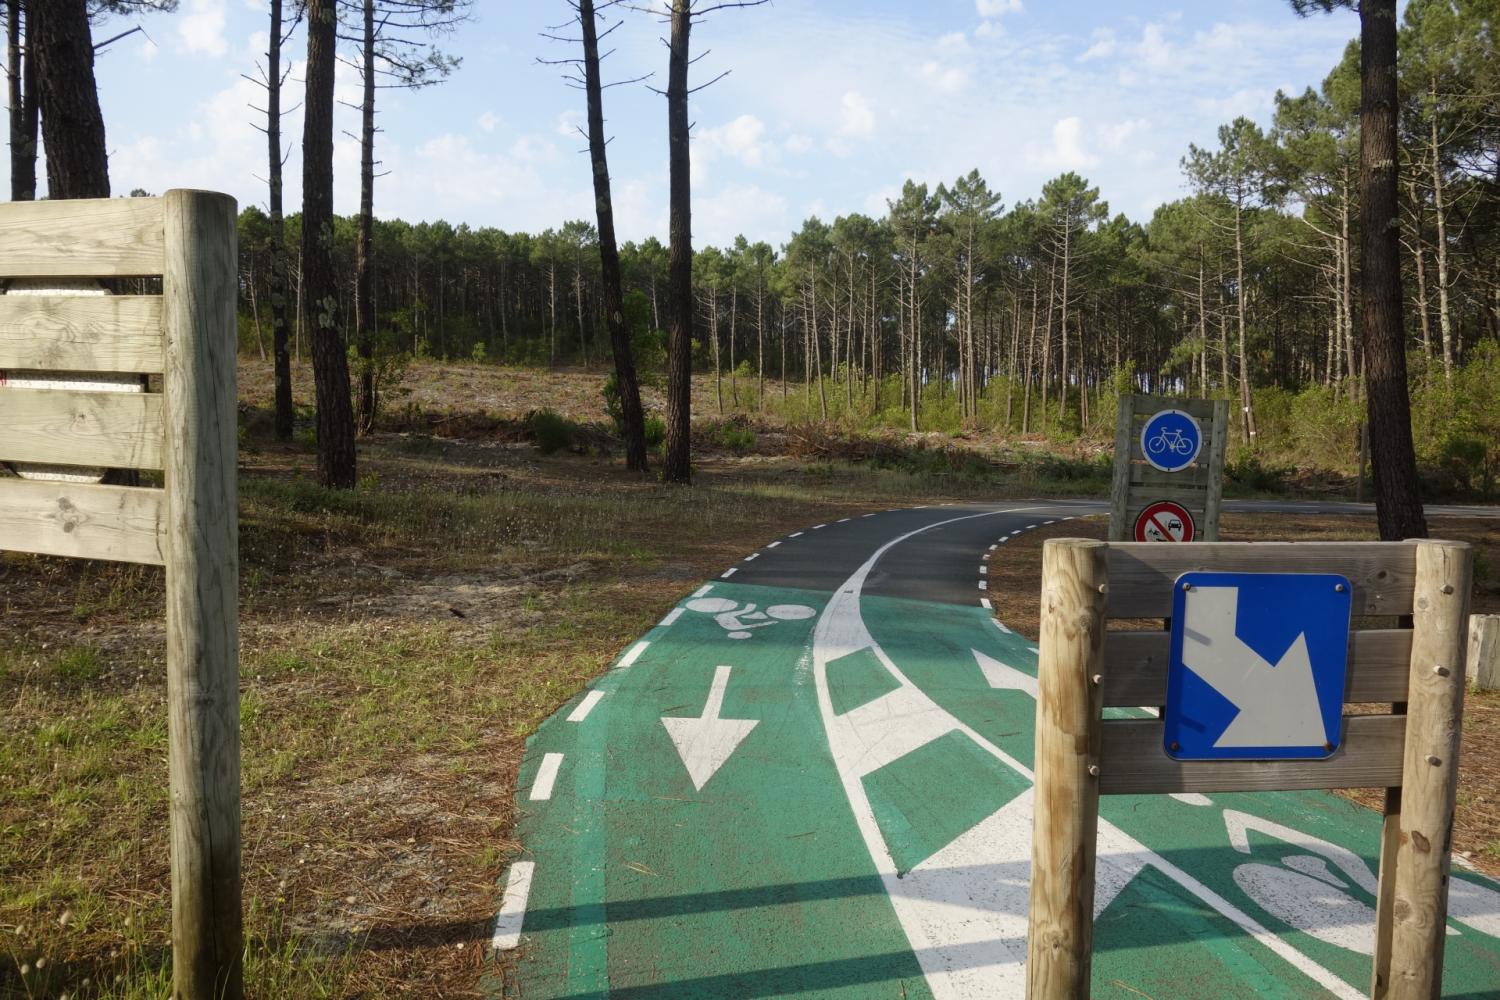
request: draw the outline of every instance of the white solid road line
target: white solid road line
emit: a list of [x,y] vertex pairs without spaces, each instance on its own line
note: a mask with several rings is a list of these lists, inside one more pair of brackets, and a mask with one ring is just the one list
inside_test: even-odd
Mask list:
[[737,571],[737,567],[731,567],[721,574],[721,579],[726,579],[733,575]]
[[636,643],[617,663],[617,667],[624,668],[630,667],[650,645],[649,640],[643,640]]
[[550,799],[561,765],[564,759],[564,753],[546,753],[538,770],[530,791],[529,797],[530,801],[545,801]]
[[605,692],[601,690],[595,689],[588,692],[582,700],[567,717],[567,721],[573,723],[583,722],[592,710],[604,696]]
[[512,950],[518,947],[535,865],[534,861],[516,861],[510,868],[491,943],[492,951]]
[[682,607],[677,607],[671,611],[658,623],[658,627],[663,628],[670,627],[683,614],[684,610]]

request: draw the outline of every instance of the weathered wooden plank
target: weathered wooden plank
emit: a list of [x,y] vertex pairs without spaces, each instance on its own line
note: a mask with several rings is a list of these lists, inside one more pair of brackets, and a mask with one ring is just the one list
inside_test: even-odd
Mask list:
[[1089,994],[1092,947],[1094,881],[1098,819],[1098,772],[1100,721],[1099,687],[1089,680],[1100,668],[1105,544],[1095,541],[1074,539],[1046,541],[1043,556],[1038,696],[1036,713],[1035,800],[1033,827],[1026,996],[1031,1000],[1069,1000]]
[[0,460],[153,470],[163,468],[163,397],[157,394],[11,388],[0,389]]
[[1208,446],[1206,442],[1200,460],[1177,472],[1164,472],[1143,461],[1133,461],[1129,469],[1130,489],[1134,495],[1143,495],[1147,491],[1160,489],[1189,488],[1201,491],[1207,491],[1209,479]]
[[1387,787],[1401,784],[1406,717],[1400,715],[1347,716],[1341,747],[1326,760],[1266,761],[1176,761],[1163,750],[1163,724],[1159,719],[1103,720],[1099,794],[1137,794],[1284,790],[1356,787]]
[[1411,613],[1415,570],[1415,544],[1409,543],[1353,542],[1249,543],[1218,542],[1183,545],[1152,543],[1112,543],[1109,548],[1109,597],[1106,610],[1107,617],[1166,617],[1171,614],[1173,585],[1177,576],[1188,571],[1207,570],[1225,572],[1316,572],[1344,574],[1353,586],[1353,613],[1357,615],[1399,615]]
[[0,295],[0,369],[140,373],[162,372],[162,299],[158,296],[92,296]]
[[164,562],[162,533],[165,517],[164,490],[0,478],[0,550],[158,565]]
[[[1170,634],[1164,631],[1114,631],[1106,633],[1103,675],[1103,697],[1105,707],[1140,706],[1159,706],[1165,703],[1170,642]],[[1374,703],[1406,700],[1413,634],[1400,628],[1352,631],[1349,646],[1349,667],[1345,703]]]
[[13,202],[0,206],[0,275],[7,277],[116,277],[158,275],[163,271],[165,246],[161,198],[110,198]]
[[165,195],[165,230],[169,238],[162,284],[167,364],[163,379],[167,413],[168,462],[165,471],[168,500],[166,539],[166,650],[169,729],[170,814],[174,996],[239,1000],[243,992],[237,523],[236,328],[237,256],[235,200],[224,194],[174,189]]
[[1424,541],[1416,543],[1416,577],[1407,725],[1393,903],[1388,996],[1393,1000],[1426,1000],[1441,993],[1452,839],[1463,707],[1468,608],[1472,582],[1472,549],[1465,543]]
[[1500,615],[1471,615],[1469,626],[1468,678],[1471,684],[1477,691],[1500,690]]

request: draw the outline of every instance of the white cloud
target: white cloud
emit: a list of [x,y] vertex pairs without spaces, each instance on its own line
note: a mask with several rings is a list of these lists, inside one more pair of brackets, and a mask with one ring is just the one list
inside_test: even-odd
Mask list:
[[188,0],[177,17],[177,26],[182,49],[188,53],[219,57],[226,54],[228,46],[224,36],[226,17],[224,0]]
[[961,91],[967,86],[969,79],[969,71],[967,67],[942,64],[931,59],[920,66],[920,76],[940,92],[952,94]]
[[1105,151],[1116,152],[1122,150],[1130,140],[1149,128],[1150,124],[1147,120],[1140,118],[1133,118],[1111,125],[1105,126],[1098,130],[1099,144]]
[[1250,87],[1237,90],[1230,94],[1219,97],[1197,97],[1193,103],[1196,110],[1224,122],[1229,121],[1240,116],[1255,118],[1272,108],[1275,88]]
[[841,102],[841,123],[839,129],[839,135],[847,137],[863,137],[871,135],[874,131],[876,116],[868,98],[855,89],[844,92]]
[[736,235],[769,232],[786,232],[793,223],[789,218],[786,198],[756,185],[732,184],[700,195],[695,193],[693,212],[693,226],[695,242],[701,239],[703,245],[729,245]]
[[583,126],[584,118],[582,114],[575,109],[568,109],[563,111],[557,116],[555,130],[558,135],[577,139],[579,130]]
[[1104,58],[1114,53],[1117,46],[1117,39],[1113,30],[1108,28],[1099,28],[1094,31],[1092,37],[1093,41],[1089,48],[1077,58],[1080,63],[1096,59]]
[[1142,62],[1151,69],[1165,69],[1172,65],[1173,57],[1172,47],[1166,39],[1163,27],[1158,24],[1153,23],[1145,25],[1141,40],[1136,47],[1136,53]]
[[481,130],[488,132],[493,132],[501,120],[493,111],[485,110],[477,119],[477,123]]
[[1053,125],[1050,145],[1039,149],[1034,143],[1027,143],[1027,157],[1034,165],[1053,170],[1076,170],[1094,166],[1099,161],[1084,148],[1082,136],[1082,120],[1074,115],[1059,120]]
[[774,156],[774,151],[765,140],[766,127],[760,119],[750,114],[744,114],[718,127],[701,131],[694,144],[700,155],[710,160],[720,155],[732,157],[748,167],[758,169],[766,165],[768,159]]
[[976,10],[981,18],[997,18],[1009,13],[1021,13],[1024,9],[1023,0],[976,0]]

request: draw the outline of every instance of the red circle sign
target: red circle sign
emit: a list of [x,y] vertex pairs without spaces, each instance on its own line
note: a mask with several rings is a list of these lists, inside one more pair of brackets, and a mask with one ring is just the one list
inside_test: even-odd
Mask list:
[[1147,506],[1136,519],[1134,531],[1136,542],[1190,542],[1194,540],[1196,529],[1192,516],[1182,505],[1168,501],[1160,501]]

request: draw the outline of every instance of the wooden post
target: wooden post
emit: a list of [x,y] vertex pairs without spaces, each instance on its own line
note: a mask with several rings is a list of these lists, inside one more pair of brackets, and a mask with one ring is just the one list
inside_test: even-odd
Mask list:
[[1039,681],[1036,728],[1035,798],[1027,972],[1028,1000],[1087,1000],[1090,994],[1095,860],[1099,792],[1098,769],[1101,734],[1102,684],[1093,681],[1102,671],[1107,573],[1105,543],[1080,539],[1054,539],[1044,545],[1040,634]]
[[1459,737],[1463,706],[1467,621],[1473,551],[1464,543],[1424,541],[1417,543],[1412,646],[1399,841],[1396,863],[1388,996],[1396,1000],[1435,1000],[1440,995],[1445,938],[1451,840],[1458,765]]
[[1130,480],[1130,467],[1132,448],[1133,417],[1138,397],[1132,394],[1124,394],[1118,398],[1114,450],[1114,467],[1112,480],[1109,537],[1111,541],[1124,541],[1130,538],[1131,526],[1126,523]]
[[174,189],[164,196],[166,251],[163,280],[165,374],[166,598],[174,996],[186,1000],[238,1000],[242,995],[242,951],[239,698],[238,694],[236,336],[237,272],[236,207],[233,198],[215,193]]
[[1229,404],[1227,400],[1215,400],[1213,404],[1212,426],[1209,440],[1205,446],[1209,449],[1207,490],[1204,521],[1201,540],[1215,542],[1219,540],[1223,482],[1229,422]]
[[1469,626],[1468,672],[1475,690],[1490,691],[1500,689],[1500,615],[1471,615]]

